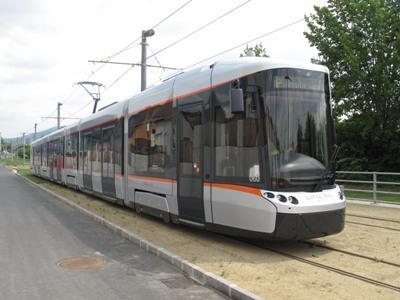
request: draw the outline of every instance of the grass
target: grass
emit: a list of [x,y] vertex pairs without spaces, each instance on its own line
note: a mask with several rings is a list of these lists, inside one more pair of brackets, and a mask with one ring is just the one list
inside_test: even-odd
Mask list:
[[11,166],[15,165],[15,159],[9,158],[0,158],[0,164],[3,164],[7,166]]
[[[373,201],[373,194],[372,190],[373,188],[372,184],[354,183],[347,183],[343,184],[339,182],[340,186],[344,186],[345,192],[346,197],[352,199],[369,200]],[[392,192],[400,193],[400,186],[398,185],[381,184],[377,184],[377,200],[380,201],[400,203],[400,195],[389,194],[383,193],[379,193],[379,191]],[[353,189],[366,190],[365,192],[361,191],[350,191],[345,189]],[[396,178],[397,181],[400,178]],[[395,181],[394,179],[390,181]]]
[[44,182],[46,182],[46,180],[40,178],[32,175],[31,174],[29,160],[27,164],[23,165],[21,158],[18,162],[20,164],[16,165],[15,159],[7,158],[8,159],[2,158],[0,160],[0,165],[2,164],[6,166],[9,169],[16,167],[19,174],[28,178],[34,182],[40,184]]

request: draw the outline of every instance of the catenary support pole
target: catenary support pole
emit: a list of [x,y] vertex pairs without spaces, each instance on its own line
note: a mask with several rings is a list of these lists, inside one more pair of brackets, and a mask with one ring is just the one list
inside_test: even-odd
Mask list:
[[146,64],[147,52],[147,37],[149,37],[153,36],[155,32],[154,32],[153,28],[149,30],[143,30],[142,32],[141,51],[141,91],[145,91],[147,84],[147,68]]
[[57,105],[57,127],[59,130],[61,126],[60,125],[60,108],[62,105],[62,103],[58,102]]

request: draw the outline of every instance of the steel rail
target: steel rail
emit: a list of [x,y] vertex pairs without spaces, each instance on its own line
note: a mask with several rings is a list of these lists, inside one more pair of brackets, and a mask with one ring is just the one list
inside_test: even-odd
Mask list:
[[374,220],[389,222],[398,223],[400,224],[400,220],[388,219],[376,217],[361,215],[356,214],[346,213],[346,216],[349,216],[362,218]]
[[375,262],[386,264],[395,267],[400,267],[400,264],[382,259],[361,254],[345,250],[339,249],[335,247],[324,245],[322,244],[309,241],[301,241],[303,242],[300,242],[313,247],[317,247],[333,251],[338,252],[356,257],[366,259]]
[[400,232],[400,229],[391,227],[377,225],[362,223],[363,222],[358,222],[350,221],[346,220],[346,223],[354,224],[359,225],[370,227],[372,227],[384,229],[394,231]]
[[246,242],[247,243],[257,247],[265,249],[272,252],[297,261],[310,265],[326,270],[334,272],[341,275],[345,276],[365,282],[378,286],[393,290],[400,293],[400,287],[377,280],[341,269],[320,263],[294,255],[278,250],[272,248],[255,242]]

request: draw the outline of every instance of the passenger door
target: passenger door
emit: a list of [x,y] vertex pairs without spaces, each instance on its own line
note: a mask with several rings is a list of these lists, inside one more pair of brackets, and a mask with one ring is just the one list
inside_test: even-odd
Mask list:
[[83,180],[83,184],[84,188],[91,191],[93,187],[92,182],[92,165],[91,160],[92,150],[92,146],[91,139],[92,131],[88,132],[84,132],[82,135],[82,158]]
[[102,187],[104,195],[114,198],[116,197],[115,182],[115,178],[114,145],[114,133],[115,125],[112,125],[102,129],[102,170],[101,168],[102,174]]
[[179,217],[188,220],[204,224],[203,184],[203,177],[202,179],[203,167],[202,138],[202,103],[182,105],[178,110],[178,169],[178,199]]

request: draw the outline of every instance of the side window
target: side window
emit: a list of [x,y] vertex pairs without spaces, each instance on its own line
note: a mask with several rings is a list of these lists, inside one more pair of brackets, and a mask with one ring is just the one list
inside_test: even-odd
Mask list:
[[247,86],[247,82],[240,84],[244,92],[244,113],[232,114],[230,111],[230,83],[214,89],[215,109],[215,174],[217,178],[229,178],[230,180],[242,182],[260,182],[261,178],[261,172],[258,142],[259,130],[257,120],[257,100],[256,93],[253,93]]
[[47,166],[51,168],[53,167],[53,142],[49,142],[47,147],[47,158],[48,156],[47,162]]
[[47,144],[45,143],[41,145],[42,153],[42,166],[45,167],[47,166]]
[[62,168],[63,168],[63,162],[64,150],[63,152],[64,145],[64,141],[62,136],[60,139],[59,137],[58,144],[58,153],[59,167]]
[[73,134],[73,135],[66,136],[65,141],[65,167],[69,169],[77,169],[77,134]]
[[73,134],[71,137],[71,146],[70,150],[72,161],[73,159],[72,167],[73,169],[77,169],[78,167],[77,161],[78,159],[78,153],[77,155],[78,149],[78,134]]
[[65,168],[68,169],[72,169],[72,136],[66,136],[65,139]]
[[164,177],[172,177],[174,173],[174,157],[175,151],[173,145],[173,138],[172,103],[157,106],[148,110],[131,117],[129,121],[129,174],[145,174]]

